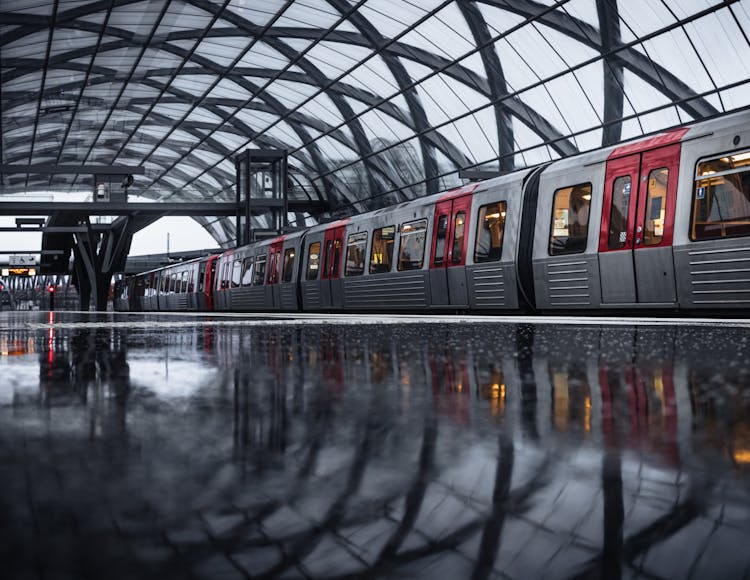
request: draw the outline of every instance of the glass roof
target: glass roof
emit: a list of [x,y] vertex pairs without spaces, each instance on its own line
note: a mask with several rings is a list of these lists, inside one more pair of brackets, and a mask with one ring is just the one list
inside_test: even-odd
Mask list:
[[[0,56],[2,71],[2,164],[143,164],[147,174],[135,178],[132,194],[155,199],[231,199],[234,185],[233,157],[246,148],[288,148],[293,191],[324,200],[335,213],[361,211],[461,184],[460,169],[507,171],[588,150],[750,105],[750,0],[731,1],[687,0],[548,0],[119,0],[115,2],[4,0],[0,6]],[[83,176],[3,174],[0,192],[74,189],[82,184]],[[227,243],[234,228],[227,220],[203,220],[219,243]]]

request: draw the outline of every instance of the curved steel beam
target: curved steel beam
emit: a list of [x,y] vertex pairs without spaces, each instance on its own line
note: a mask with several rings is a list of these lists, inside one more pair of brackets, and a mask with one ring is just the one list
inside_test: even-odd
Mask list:
[[623,66],[672,99],[685,102],[681,106],[691,115],[697,118],[712,116],[719,112],[704,97],[697,97],[697,93],[668,70],[654,62],[631,46],[617,48],[613,47],[611,54],[606,52],[601,33],[588,23],[563,12],[555,10],[538,15],[546,10],[547,6],[533,0],[479,0],[485,3],[528,18],[539,16],[537,21],[603,54],[610,55],[612,64]]
[[508,94],[502,66],[484,18],[476,5],[475,0],[457,3],[471,31],[477,46],[481,46],[480,55],[485,69],[490,91],[490,97],[494,105],[497,129],[499,162],[501,171],[511,171],[514,167],[514,141],[512,120],[507,110],[501,104],[501,99]]
[[[399,59],[394,57],[389,50],[380,51],[380,55],[393,76],[399,88],[400,92],[405,99],[416,128],[419,139],[427,194],[437,193],[439,186],[439,172],[434,147],[423,136],[431,127],[425,111],[418,94],[406,69]],[[364,15],[359,12],[353,12],[349,18],[349,22],[363,34],[371,48],[377,51],[388,42]],[[344,14],[351,10],[351,4],[346,0],[327,0],[339,13]]]
[[620,60],[612,57],[613,50],[621,44],[619,13],[616,0],[596,0],[597,11],[600,25],[601,37],[601,50],[606,56],[602,60],[604,84],[604,103],[602,145],[607,146],[617,143],[621,140],[622,128],[622,121],[624,102],[624,84],[623,67]]

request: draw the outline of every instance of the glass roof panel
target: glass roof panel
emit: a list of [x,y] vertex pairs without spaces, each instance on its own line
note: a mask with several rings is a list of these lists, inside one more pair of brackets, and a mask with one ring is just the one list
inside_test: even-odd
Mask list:
[[27,58],[32,55],[42,59],[48,43],[49,36],[49,32],[45,30],[41,30],[21,37],[2,46],[2,56],[3,60],[17,58]]
[[194,5],[179,1],[170,3],[166,13],[159,24],[157,31],[157,36],[165,36],[171,32],[193,30],[205,30],[209,25],[213,18],[213,14]]
[[747,83],[742,85],[721,91],[721,97],[727,111],[744,107],[750,106],[750,84]]
[[298,133],[286,122],[282,121],[267,130],[264,134],[275,138],[282,143],[286,144],[289,147],[298,147],[302,146],[302,141]]
[[700,93],[713,90],[715,87],[690,42],[681,28],[661,35],[649,41],[645,42],[642,46],[652,61],[664,67],[695,91]]
[[[561,5],[560,9],[568,14],[573,18],[592,27],[595,31],[599,30],[600,26],[597,8],[596,4],[596,0],[571,0]],[[579,30],[583,35],[585,27],[580,27]],[[613,2],[611,7],[616,7]]]
[[630,0],[625,3],[618,3],[618,8],[623,26],[621,26],[621,34],[624,41],[629,42],[670,25],[674,23],[675,19],[670,13],[668,8],[664,3],[647,0]]
[[[526,26],[513,32],[506,36],[507,42],[514,46],[518,51],[527,65],[541,78],[548,78],[568,68],[565,63],[555,51],[548,44],[536,28],[530,26]],[[515,62],[511,60],[506,62]]]
[[363,16],[386,38],[393,38],[404,32],[413,23],[424,16],[427,7],[423,7],[425,3],[405,2],[401,0],[377,0],[368,2],[360,8],[359,13]]
[[723,86],[750,78],[750,44],[744,39],[740,30],[729,9],[724,9],[708,15],[687,25],[685,31],[696,48],[711,77],[719,86]]
[[[296,106],[318,93],[320,89],[316,86],[299,82],[280,80],[276,80],[266,88],[266,92],[278,98],[291,108]],[[255,79],[259,82],[263,81],[260,79]]]
[[388,96],[398,91],[398,86],[389,68],[380,55],[376,55],[368,60],[363,64],[342,78],[340,82],[383,96]]
[[216,81],[218,77],[213,75],[188,75],[182,74],[175,77],[170,86],[175,89],[183,91],[195,96],[204,94],[212,84]]
[[453,1],[444,7],[432,17],[404,35],[400,42],[402,42],[451,59],[456,59],[476,48],[474,39],[461,11]]
[[53,57],[83,48],[93,48],[98,40],[99,35],[90,32],[78,30],[59,28],[55,30],[53,37],[53,44],[50,51],[50,56]]
[[252,39],[244,37],[228,37],[210,38],[204,39],[196,49],[196,54],[200,56],[208,58],[213,62],[225,67],[230,65],[242,52],[250,46]]
[[285,4],[284,0],[232,0],[226,10],[237,15],[246,20],[260,26],[265,26]]
[[[456,129],[452,139],[456,139],[456,133],[459,139],[451,142],[452,145],[457,146],[474,161],[480,161],[492,157],[497,157],[497,122],[494,117],[494,112],[490,110],[489,115],[485,113],[479,116],[485,118],[490,117],[491,121],[489,126],[482,129],[478,126],[476,118],[472,115],[458,119],[449,125]],[[445,129],[441,127],[441,133],[445,134]],[[494,132],[494,138],[489,135]]]
[[677,111],[676,107],[669,107],[650,113],[639,115],[639,120],[644,129],[645,134],[659,131],[665,128],[675,126],[682,123]]
[[279,52],[264,42],[257,42],[241,59],[237,65],[241,67],[256,67],[276,69],[284,68],[289,62],[287,58]]
[[342,75],[346,71],[370,57],[373,51],[370,48],[336,42],[330,42],[322,41],[307,52],[306,56],[329,78],[336,78]]
[[624,84],[626,93],[629,101],[638,113],[666,105],[670,104],[672,101],[659,90],[643,80],[638,75],[628,70],[624,70]]
[[295,0],[284,12],[280,18],[276,21],[276,26],[284,26],[314,28],[319,28],[326,29],[332,27],[341,16],[339,12],[334,9],[332,5],[325,0]]
[[[533,26],[539,33],[544,40],[545,45],[544,50],[555,54],[558,59],[565,63],[568,67],[572,67],[583,62],[591,59],[600,57],[600,52],[550,27],[537,23]],[[533,46],[525,47],[527,56],[530,50],[534,50]]]
[[51,16],[53,7],[51,3],[38,0],[34,1],[24,0],[3,0],[2,9],[4,11],[14,13],[21,13],[45,16]]
[[499,8],[480,0],[477,5],[488,28],[490,33],[493,37],[502,34],[526,21],[526,17],[513,13],[512,11]]
[[[588,91],[588,87],[582,87],[577,79],[571,72],[547,83],[550,93],[554,96],[562,114],[573,131],[581,131],[599,125],[601,121],[599,114],[593,107],[584,91]],[[564,98],[558,98],[558,95],[565,95]],[[597,86],[595,90],[601,90]]]
[[251,96],[249,92],[235,82],[224,77],[210,92],[207,96],[218,98],[226,98],[246,100]]
[[312,117],[319,119],[328,124],[334,126],[340,125],[344,120],[340,111],[325,93],[321,93],[311,100],[300,107],[299,111]]
[[164,0],[143,0],[145,1],[121,5],[116,5],[112,8],[111,15],[108,22],[108,27],[118,28],[137,35],[148,35],[153,28],[156,19],[164,4]]
[[414,131],[406,126],[390,117],[386,117],[374,110],[370,110],[362,115],[360,118],[362,125],[368,138],[372,143],[382,138],[389,141],[406,139],[413,135]]
[[210,123],[216,125],[223,121],[222,117],[203,107],[197,107],[190,112],[187,117],[186,121],[194,121],[204,123]]

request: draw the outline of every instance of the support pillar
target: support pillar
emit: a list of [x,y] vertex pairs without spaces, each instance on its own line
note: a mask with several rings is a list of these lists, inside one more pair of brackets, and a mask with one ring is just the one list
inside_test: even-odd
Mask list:
[[132,239],[132,232],[129,226],[130,222],[127,218],[116,227],[104,232],[93,232],[90,227],[87,233],[75,233],[74,265],[78,286],[81,310],[89,310],[92,296],[94,299],[94,306],[97,311],[106,311],[110,285],[114,272],[124,266]]

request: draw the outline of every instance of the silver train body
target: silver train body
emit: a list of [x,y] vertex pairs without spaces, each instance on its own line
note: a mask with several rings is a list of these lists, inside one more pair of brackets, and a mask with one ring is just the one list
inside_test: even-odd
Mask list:
[[[474,311],[478,312],[638,310],[728,310],[740,315],[750,306],[750,111],[744,111],[621,145],[591,152],[442,193],[226,251],[215,260],[215,274],[209,282],[214,311],[351,311],[355,312]],[[123,309],[183,309],[175,299],[169,300],[170,285],[151,281],[157,295],[148,307],[132,282],[118,306]],[[170,276],[179,264],[138,276]],[[197,300],[188,307],[200,310]]]

